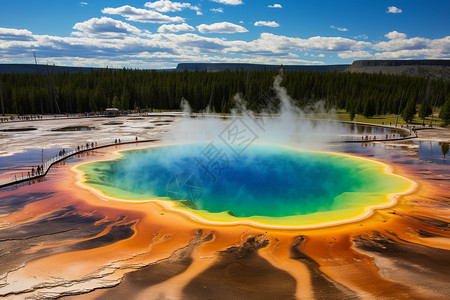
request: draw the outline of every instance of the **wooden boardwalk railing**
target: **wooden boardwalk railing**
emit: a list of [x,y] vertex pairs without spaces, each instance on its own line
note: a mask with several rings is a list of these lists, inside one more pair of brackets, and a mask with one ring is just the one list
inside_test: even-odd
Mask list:
[[[102,144],[93,143],[95,144],[91,147],[92,143],[88,143],[82,147],[71,150],[65,150],[65,154],[55,156],[49,159],[43,163],[38,165],[42,166],[42,169],[39,173],[37,172],[32,173],[27,171],[27,173],[23,172],[14,174],[11,180],[2,182],[0,182],[0,188],[1,188],[36,179],[44,177],[48,172],[53,165],[73,156],[84,152],[107,147],[120,145],[151,142],[158,141],[155,139],[149,139],[147,140],[142,140],[124,141]],[[89,148],[85,146],[89,144]]]

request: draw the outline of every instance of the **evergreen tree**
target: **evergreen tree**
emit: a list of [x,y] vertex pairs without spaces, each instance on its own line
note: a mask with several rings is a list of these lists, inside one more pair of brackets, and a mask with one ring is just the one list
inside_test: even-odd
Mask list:
[[428,101],[424,100],[419,107],[418,116],[423,120],[425,120],[425,118],[431,115],[432,111],[431,107]]
[[[123,109],[137,108],[178,109],[178,101],[183,97],[189,100],[193,111],[202,111],[209,104],[217,110],[229,112],[233,105],[233,96],[241,92],[250,109],[257,111],[265,111],[268,107],[276,109],[277,105],[273,83],[278,71],[274,70],[247,71],[243,70],[216,72],[199,71],[195,72],[166,72],[139,70],[114,70],[106,69],[87,72],[67,73],[55,73],[52,80],[54,93],[62,109],[70,113],[105,109],[112,106]],[[410,77],[397,75],[300,71],[284,71],[282,85],[298,106],[312,105],[315,101],[323,100],[327,108],[333,107],[357,114],[363,114],[370,117],[376,114],[390,114],[404,111],[407,101],[399,100],[414,97],[439,107],[443,105],[450,90],[450,81]],[[1,79],[5,113],[49,113],[56,108],[49,92],[50,78],[41,74],[12,74],[2,74]],[[421,107],[420,116],[426,108]]]
[[129,109],[130,97],[130,96],[127,90],[124,90],[121,97],[121,104],[120,106],[122,110],[127,110]]
[[120,106],[120,104],[118,96],[114,95],[112,103],[112,107],[117,108],[121,107]]
[[371,99],[367,99],[364,105],[363,111],[363,115],[367,117],[373,117],[371,116],[375,115],[375,109],[373,101]]
[[355,117],[355,110],[353,106],[350,111],[350,117],[351,121],[353,121]]
[[97,111],[97,104],[94,92],[92,89],[89,94],[89,107],[90,111]]
[[448,126],[450,123],[450,96],[448,96],[440,112],[439,117],[443,120],[443,124],[444,126]]
[[405,122],[410,123],[411,123],[416,113],[416,102],[414,97],[410,97],[402,113],[402,117]]

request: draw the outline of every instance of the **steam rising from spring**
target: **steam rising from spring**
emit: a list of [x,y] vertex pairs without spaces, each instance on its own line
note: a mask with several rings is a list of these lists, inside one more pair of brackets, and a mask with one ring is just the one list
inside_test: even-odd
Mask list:
[[183,110],[183,118],[173,124],[164,139],[165,143],[223,143],[223,132],[234,122],[238,120],[240,124],[255,135],[255,143],[292,146],[307,149],[318,149],[325,143],[336,139],[342,125],[338,122],[330,120],[323,120],[307,118],[317,114],[333,114],[333,111],[326,111],[322,101],[302,109],[296,106],[286,90],[281,84],[283,78],[281,74],[276,76],[273,86],[276,93],[276,98],[280,101],[279,108],[275,110],[269,106],[263,112],[257,114],[247,108],[245,102],[240,94],[234,96],[235,107],[231,111],[231,117],[227,117],[209,113],[208,108],[205,113],[192,115],[190,106],[187,100],[183,98],[180,105]]

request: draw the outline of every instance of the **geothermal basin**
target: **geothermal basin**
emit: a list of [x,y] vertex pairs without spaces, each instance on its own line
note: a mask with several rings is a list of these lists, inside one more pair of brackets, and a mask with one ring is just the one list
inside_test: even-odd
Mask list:
[[102,196],[114,200],[134,202],[155,201],[165,207],[190,216],[200,222],[217,224],[251,224],[263,227],[287,227],[300,228],[317,227],[354,221],[369,216],[375,208],[385,208],[395,204],[397,196],[411,192],[415,187],[415,183],[408,179],[392,173],[389,166],[369,159],[331,152],[305,151],[289,147],[262,145],[251,145],[238,155],[229,150],[226,144],[209,144],[169,145],[117,152],[117,157],[111,160],[90,162],[73,167],[80,175],[80,185],[93,190]]
[[[64,126],[93,126],[95,130],[59,132],[50,129],[62,127],[60,119],[32,123],[38,130],[1,133],[6,142],[0,148],[3,177],[10,180],[12,172],[26,171],[63,148],[73,148],[85,142],[111,143],[116,138],[129,141],[148,139],[153,142],[111,146],[77,154],[53,166],[43,180],[34,180],[0,189],[0,297],[47,299],[67,296],[71,299],[137,299],[141,298],[198,299],[227,299],[244,298],[271,299],[342,299],[370,298],[375,299],[446,299],[450,293],[448,285],[449,237],[448,183],[450,176],[446,154],[448,150],[448,129],[420,130],[418,139],[399,141],[356,143],[323,143],[309,147],[304,143],[284,145],[278,134],[288,128],[265,120],[263,131],[249,119],[243,119],[258,137],[251,145],[237,153],[219,138],[197,142],[197,137],[214,128],[209,137],[215,138],[228,123],[212,122],[195,126],[193,119],[184,119],[150,129],[145,128],[168,117],[149,116],[142,119],[119,117],[113,120],[126,126],[106,125],[111,119],[66,120]],[[362,135],[376,135],[378,128],[345,129],[317,124],[325,133],[346,132],[360,140]],[[303,123],[288,133],[301,133],[304,141],[313,133],[315,139],[322,140],[322,135],[315,135],[314,126]],[[175,127],[188,129],[182,132],[166,131]],[[14,122],[8,128],[30,126]]]

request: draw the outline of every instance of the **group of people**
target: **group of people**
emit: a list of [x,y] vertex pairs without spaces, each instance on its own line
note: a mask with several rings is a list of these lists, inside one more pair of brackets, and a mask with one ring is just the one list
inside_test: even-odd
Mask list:
[[[375,141],[377,140],[377,136],[373,136],[365,135],[367,136],[362,136],[362,141]],[[387,139],[385,140],[399,138],[402,136],[399,134],[386,134],[385,138]]]
[[[119,143],[120,145],[121,142],[120,137],[119,139],[115,139],[115,144]],[[135,137],[135,141],[137,142],[138,141],[138,137]]]
[[97,142],[92,142],[90,143],[86,143],[85,145],[81,145],[77,146],[77,152],[82,151],[80,150],[85,150],[92,149],[96,147],[97,147]]
[[25,116],[18,116],[2,117],[0,118],[0,122],[4,122],[13,121],[17,119],[19,121],[39,120],[42,120],[42,116],[40,115],[27,115]]
[[367,141],[376,140],[376,136],[372,136],[374,137],[370,136],[366,135],[367,136],[362,136],[362,140],[365,141]]
[[44,173],[44,166],[42,165],[38,165],[35,169],[34,167],[30,170],[32,171],[28,171],[28,177],[30,177],[31,175],[31,177],[39,175],[43,175]]

